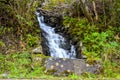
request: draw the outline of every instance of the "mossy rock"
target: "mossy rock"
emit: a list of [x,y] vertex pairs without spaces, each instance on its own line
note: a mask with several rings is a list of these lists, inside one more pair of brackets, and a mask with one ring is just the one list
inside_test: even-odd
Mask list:
[[45,61],[45,59],[49,58],[49,56],[45,56],[44,54],[33,54],[31,55],[32,61],[32,67],[35,68],[33,67],[38,67],[43,66],[43,65]]
[[84,59],[74,59],[60,58],[48,58],[47,60],[46,58],[45,65],[46,71],[45,69],[46,74],[48,74],[60,76],[66,76],[71,74],[74,73],[77,75],[80,75],[86,71],[86,65]]

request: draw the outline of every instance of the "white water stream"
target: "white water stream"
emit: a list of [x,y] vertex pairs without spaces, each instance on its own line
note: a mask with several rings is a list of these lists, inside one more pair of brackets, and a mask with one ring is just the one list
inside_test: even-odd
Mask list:
[[50,55],[50,56],[54,57],[63,58],[75,58],[76,57],[76,53],[75,48],[71,43],[70,46],[71,47],[70,50],[66,50],[66,49],[60,47],[62,44],[63,46],[67,43],[64,42],[66,41],[65,38],[60,35],[54,32],[56,31],[53,29],[56,29],[50,26],[46,25],[46,23],[44,23],[44,17],[43,16],[39,16],[39,13],[35,13],[37,14],[37,18],[41,29],[45,32],[45,35],[43,35],[46,39],[48,43],[49,44],[45,44],[49,47]]

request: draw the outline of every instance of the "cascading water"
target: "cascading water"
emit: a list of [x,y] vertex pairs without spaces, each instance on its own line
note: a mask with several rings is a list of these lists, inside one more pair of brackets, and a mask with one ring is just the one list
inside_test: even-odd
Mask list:
[[44,17],[43,16],[39,16],[39,13],[36,12],[38,21],[41,29],[43,30],[45,34],[42,35],[46,38],[46,39],[48,43],[49,44],[45,44],[49,47],[50,54],[52,57],[65,58],[75,58],[76,57],[76,53],[75,48],[71,43],[70,45],[70,50],[67,50],[61,47],[62,46],[66,45],[66,41],[65,38],[60,35],[54,32],[56,31],[53,29],[56,29],[52,27],[45,24],[44,21]]

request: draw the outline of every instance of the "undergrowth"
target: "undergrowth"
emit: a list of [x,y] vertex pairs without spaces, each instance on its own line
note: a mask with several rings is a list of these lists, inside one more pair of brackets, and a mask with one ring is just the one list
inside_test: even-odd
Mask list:
[[[0,54],[0,66],[1,64],[0,68],[1,72],[0,70],[0,78],[39,78],[44,77],[45,73],[44,75],[44,68],[43,68],[41,63],[39,61],[39,64],[35,65],[35,63],[38,63],[33,61],[32,58],[34,54],[30,54],[30,53],[26,51],[27,52],[17,53],[5,55]],[[40,58],[44,58],[44,55],[43,57],[41,53],[41,57],[39,56]]]
[[78,79],[80,80],[85,79],[87,80],[92,79],[102,79],[117,78],[119,79],[120,77],[119,72],[119,68],[117,63],[112,62],[109,60],[103,62],[104,72],[98,75],[87,73],[84,74],[80,76],[78,76],[74,74],[72,74],[68,76],[63,76],[59,77],[61,76],[56,77],[58,76],[49,75],[44,72],[45,70],[41,61],[34,61],[34,58],[38,57],[44,59],[42,58],[47,58],[47,57],[41,54],[30,54],[29,52],[25,51],[24,52],[12,54],[4,55],[0,54],[0,78],[5,79],[3,78],[7,79],[10,78],[14,79],[17,78],[24,79],[22,78],[32,79],[30,78],[39,79],[45,79],[49,80],[54,79],[61,79],[65,80]]
[[[65,17],[64,20],[64,24],[66,29],[68,29],[68,32],[70,35],[71,36],[78,39],[78,41],[82,41],[83,42],[83,46],[85,47],[83,51],[83,54],[87,56],[87,60],[88,62],[92,62],[92,60],[94,64],[94,60],[98,60],[101,61],[103,68],[103,73],[102,71],[100,75],[94,75],[97,77],[106,77],[111,78],[109,77],[114,78],[112,77],[116,78],[120,78],[119,71],[120,73],[119,67],[120,69],[120,60],[119,62],[120,54],[120,44],[119,40],[120,40],[118,37],[115,36],[118,34],[118,30],[119,28],[116,29],[116,27],[109,26],[103,30],[100,26],[96,26],[95,24],[90,23],[85,19],[87,18],[83,18],[79,19],[75,18]],[[89,75],[87,76],[91,76],[93,75]],[[66,28],[67,27],[69,28]]]

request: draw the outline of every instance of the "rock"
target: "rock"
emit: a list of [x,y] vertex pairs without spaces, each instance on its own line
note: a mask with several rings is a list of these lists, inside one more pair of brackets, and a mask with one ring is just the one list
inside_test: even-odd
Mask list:
[[48,24],[49,26],[53,27],[57,27],[61,26],[63,19],[62,14],[56,12],[55,14],[53,11],[51,11],[43,10],[42,8],[38,8],[36,11],[40,13],[40,17],[41,15],[44,16],[44,22]]
[[42,32],[41,39],[42,39],[41,44],[43,48],[43,52],[46,56],[50,56],[49,48],[47,44],[48,44],[48,42],[44,36],[45,35],[47,34],[44,32]]
[[81,41],[78,41],[75,46],[76,47],[76,51],[77,53],[76,58],[82,59],[86,59],[86,57],[81,53],[83,53],[83,49],[84,49]]
[[76,75],[80,75],[85,72],[86,72],[86,66],[85,59],[75,59],[74,61],[73,59],[74,67],[74,71]]
[[7,77],[11,74],[7,72],[7,73],[0,74],[0,78],[3,77]]
[[86,64],[87,70],[87,72],[94,74],[98,74],[102,72],[103,71],[103,67],[102,67],[101,63],[97,63],[95,64]]
[[71,36],[72,40],[72,44],[75,45],[77,44],[78,40],[78,38],[77,37],[73,37],[73,39]]
[[46,58],[45,65],[46,70],[45,71],[46,73],[55,75],[59,76],[63,75],[61,76],[65,75],[65,76],[70,74],[73,73],[77,75],[81,75],[82,73],[86,72],[86,67],[85,60],[83,59],[73,59],[59,58],[48,58],[47,60]]
[[[48,11],[41,8],[38,8],[37,10],[38,14],[39,12],[41,17],[41,15],[44,16],[44,23],[45,23],[50,26],[55,28],[55,32],[57,33],[58,31],[58,33],[62,31],[60,31],[63,19],[62,15],[59,13],[54,12],[52,11]],[[50,56],[50,53],[49,48],[47,44],[48,43],[44,36],[44,33],[46,35],[41,29],[42,33],[42,44],[41,42],[42,46],[43,48],[44,46],[43,51],[43,52],[46,56]]]
[[31,56],[32,64],[30,65],[32,69],[35,69],[37,67],[43,66],[45,59],[49,57],[47,56],[46,56],[43,54],[31,54]]
[[31,51],[31,52],[36,54],[37,53],[41,54],[42,53],[43,53],[42,47],[40,46],[36,48]]

